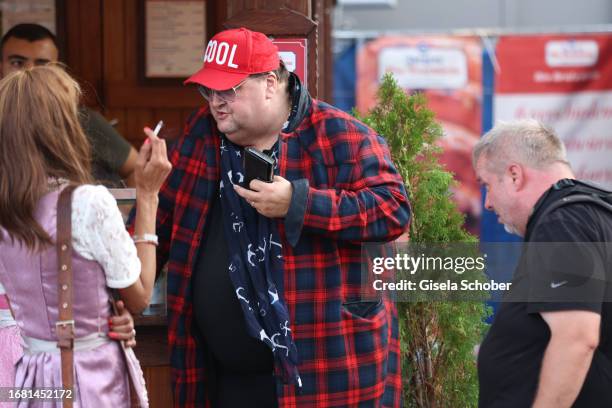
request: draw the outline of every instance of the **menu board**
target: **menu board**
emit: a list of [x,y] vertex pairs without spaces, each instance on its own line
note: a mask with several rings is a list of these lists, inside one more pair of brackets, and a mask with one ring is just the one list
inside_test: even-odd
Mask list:
[[145,58],[146,62],[145,76],[149,78],[165,78],[188,77],[201,68],[202,58],[206,43],[206,15],[205,11],[206,3],[202,1],[166,1],[150,0],[145,2]]

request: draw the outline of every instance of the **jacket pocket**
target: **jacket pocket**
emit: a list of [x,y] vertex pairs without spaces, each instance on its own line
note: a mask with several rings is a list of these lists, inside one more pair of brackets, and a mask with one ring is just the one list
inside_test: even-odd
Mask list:
[[366,319],[370,318],[374,316],[383,308],[383,304],[382,299],[370,301],[355,300],[357,301],[347,301],[342,303],[343,309],[354,317]]

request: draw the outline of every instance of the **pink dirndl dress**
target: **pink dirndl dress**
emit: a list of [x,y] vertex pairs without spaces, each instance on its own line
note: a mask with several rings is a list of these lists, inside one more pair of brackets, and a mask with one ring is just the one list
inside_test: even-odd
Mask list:
[[[14,386],[18,388],[62,388],[60,355],[56,346],[55,324],[58,319],[58,287],[57,259],[55,246],[51,246],[36,254],[10,240],[4,239],[0,243],[0,279],[10,300],[16,322],[24,340],[24,352],[16,365]],[[108,338],[108,320],[111,312],[104,271],[97,262],[85,259],[73,250],[73,315],[75,322],[74,377],[75,391],[73,402],[75,408],[105,407],[114,408],[129,407],[130,391],[125,356],[119,343]],[[35,213],[37,221],[55,240],[57,191],[44,195]],[[60,399],[50,403],[32,399],[17,403],[17,407],[62,407]]]

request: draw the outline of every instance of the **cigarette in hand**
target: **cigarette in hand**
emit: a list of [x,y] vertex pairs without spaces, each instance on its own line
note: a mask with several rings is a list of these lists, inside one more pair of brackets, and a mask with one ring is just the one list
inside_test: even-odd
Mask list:
[[157,137],[159,132],[163,126],[163,120],[160,120],[157,124],[154,130],[153,129],[153,134]]

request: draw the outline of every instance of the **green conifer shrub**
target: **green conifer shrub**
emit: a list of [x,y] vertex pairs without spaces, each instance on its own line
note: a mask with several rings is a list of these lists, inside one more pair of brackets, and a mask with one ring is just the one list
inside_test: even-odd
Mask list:
[[[489,315],[489,308],[482,302],[442,302],[426,301],[398,304],[400,323],[404,401],[404,407],[435,408],[455,408],[476,407],[478,399],[478,386],[474,348],[481,340],[486,325],[483,320]],[[409,234],[411,243],[477,243],[477,238],[466,232],[463,227],[464,218],[451,199],[450,188],[454,182],[452,174],[444,169],[437,159],[441,149],[435,144],[443,135],[441,126],[435,122],[434,113],[426,108],[426,100],[422,94],[407,95],[397,84],[391,75],[387,74],[383,79],[378,94],[378,105],[364,117],[358,117],[384,137],[389,145],[393,160],[403,179],[410,197],[411,215]]]

